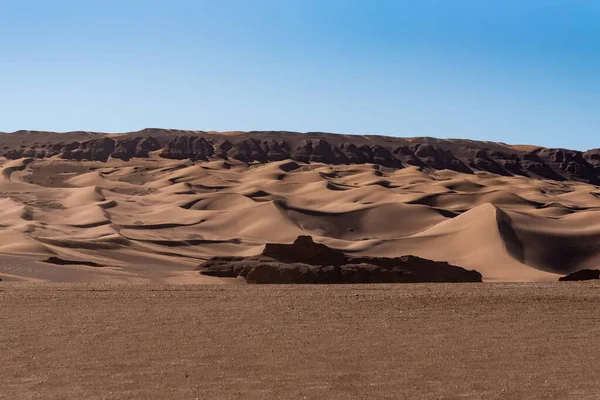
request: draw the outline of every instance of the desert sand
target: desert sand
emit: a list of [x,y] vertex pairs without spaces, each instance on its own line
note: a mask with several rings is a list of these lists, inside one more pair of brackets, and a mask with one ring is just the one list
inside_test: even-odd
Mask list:
[[173,399],[508,399],[596,399],[600,390],[598,343],[600,285],[591,283],[555,283],[486,284],[306,285],[268,286],[256,285],[200,285],[154,286],[138,285],[20,284],[0,285],[0,398]]
[[[314,240],[352,255],[395,257],[409,254],[480,271],[486,281],[555,281],[562,275],[583,268],[595,268],[600,258],[600,189],[591,183],[499,175],[487,172],[465,173],[408,166],[398,169],[373,164],[341,165],[285,160],[263,163],[245,163],[235,159],[199,161],[165,159],[156,150],[146,158],[133,158],[128,161],[111,158],[106,162],[65,160],[58,157],[0,160],[0,277],[5,281],[181,283],[225,283],[230,281],[198,275],[193,268],[211,256],[245,256],[259,254],[264,243],[290,243],[300,235],[311,235]],[[82,265],[64,265],[42,262],[50,257]]]
[[[422,138],[407,139],[310,134],[308,142],[295,133],[218,133],[153,130],[117,136],[85,132],[58,134],[25,131],[1,135],[0,169],[0,398],[257,398],[452,398],[593,399],[598,394],[598,283],[557,282],[560,276],[585,268],[596,268],[600,257],[600,151],[581,152],[484,142]],[[196,267],[214,256],[252,257],[262,254],[266,243],[291,243],[303,235],[352,257],[397,257],[412,255],[480,272],[485,283],[362,285],[248,285],[241,279],[201,275]]]

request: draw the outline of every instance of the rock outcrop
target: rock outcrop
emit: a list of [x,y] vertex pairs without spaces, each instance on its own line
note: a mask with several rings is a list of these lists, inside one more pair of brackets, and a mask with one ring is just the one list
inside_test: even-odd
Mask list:
[[569,176],[590,182],[596,184],[600,183],[594,166],[589,163],[582,152],[563,149],[541,149],[538,153],[542,159],[546,160],[546,163],[558,170]]
[[102,138],[100,139],[95,139],[87,141],[81,143],[75,142],[68,145],[63,149],[61,156],[62,159],[82,161],[82,160],[106,162],[115,149],[115,140],[108,138]]
[[267,140],[262,143],[262,147],[263,147],[269,161],[279,161],[291,158],[290,157],[291,151],[287,143],[283,141]]
[[317,140],[304,140],[296,147],[295,151],[290,155],[293,160],[304,162],[319,162],[329,164],[348,164],[349,161],[342,151],[338,147],[333,146],[324,139]]
[[584,269],[572,273],[560,278],[559,277],[559,281],[578,281],[595,280],[600,279],[600,270],[596,269]]
[[436,145],[426,144],[416,144],[411,149],[416,157],[428,167],[435,169],[448,169],[465,173],[472,173],[473,171],[467,167],[464,163],[455,157],[450,151],[442,149],[442,148]]
[[482,282],[482,275],[476,271],[471,271],[443,262],[437,262],[413,256],[406,256],[394,258],[374,257],[352,257],[325,245],[314,242],[310,236],[299,236],[293,244],[266,244],[261,255],[253,257],[214,257],[197,267],[201,274],[220,277],[244,277],[248,283],[267,284],[340,284],[363,283],[456,282]]
[[67,160],[104,162],[111,158],[127,161],[134,157],[144,158],[154,151],[160,150],[159,156],[170,159],[204,161],[215,159],[226,159],[237,160],[247,163],[265,163],[289,159],[303,163],[350,164],[372,163],[384,167],[396,169],[413,166],[423,169],[442,170],[451,170],[463,173],[487,172],[505,176],[515,175],[560,181],[573,180],[600,185],[600,148],[585,152],[563,149],[515,146],[500,143],[428,138],[400,138],[352,135],[339,135],[315,132],[305,134],[290,132],[249,132],[232,135],[194,131],[183,131],[159,129],[146,129],[141,131],[117,135],[112,135],[88,132],[73,132],[62,134],[44,132],[22,131],[11,134],[0,134],[1,155],[9,159],[59,157]]
[[590,150],[584,153],[583,152],[583,157],[586,162],[594,169],[594,172],[596,176],[600,174],[600,149],[593,149],[595,150]]
[[265,163],[270,161],[267,152],[261,147],[261,143],[259,141],[251,139],[247,139],[239,142],[231,146],[231,147],[227,153],[229,157],[238,160],[249,163],[250,162],[256,162]]
[[214,154],[214,146],[203,137],[191,136],[177,136],[165,144],[160,154],[161,157],[171,159],[182,159],[201,160],[205,161]]
[[111,155],[111,157],[120,159],[124,161],[127,161],[134,157],[139,158],[147,158],[150,152],[160,149],[160,145],[153,137],[143,138],[137,137],[133,138],[120,140],[116,142],[115,150]]

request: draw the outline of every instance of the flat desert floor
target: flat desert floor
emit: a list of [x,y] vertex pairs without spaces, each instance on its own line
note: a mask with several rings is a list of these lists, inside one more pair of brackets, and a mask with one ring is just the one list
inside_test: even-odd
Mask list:
[[503,399],[597,399],[600,392],[600,307],[600,283],[513,283],[361,285],[357,286],[150,285],[4,283],[0,287],[0,398],[96,399],[159,398],[205,399],[238,398],[260,399],[389,398],[434,399],[444,398]]

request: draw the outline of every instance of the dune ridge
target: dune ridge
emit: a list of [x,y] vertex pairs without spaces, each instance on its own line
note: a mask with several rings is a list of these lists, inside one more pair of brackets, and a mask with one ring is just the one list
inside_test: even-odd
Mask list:
[[[164,158],[161,148],[150,151],[147,157],[132,157],[126,161],[110,156],[104,161],[71,160],[59,155],[41,158],[0,159],[1,178],[0,185],[0,276],[5,280],[36,279],[62,281],[205,282],[224,283],[216,278],[191,275],[195,266],[213,256],[254,256],[260,254],[265,243],[291,243],[300,235],[311,235],[316,241],[353,256],[399,257],[409,255],[445,262],[481,272],[485,281],[556,281],[558,277],[585,268],[596,268],[600,258],[600,187],[588,182],[563,179],[557,180],[472,170],[435,169],[422,165],[385,166],[377,163],[332,163],[285,158],[275,161],[242,161],[232,157],[201,160]],[[471,146],[509,146],[484,142],[460,141]],[[22,133],[15,135],[30,139],[47,136]],[[66,263],[41,263],[50,258],[70,261]],[[227,135],[242,141],[246,134]],[[365,136],[359,140],[384,140]],[[419,142],[423,139],[402,139],[408,142]],[[88,134],[104,140],[102,134]],[[295,137],[291,132],[281,138]]]

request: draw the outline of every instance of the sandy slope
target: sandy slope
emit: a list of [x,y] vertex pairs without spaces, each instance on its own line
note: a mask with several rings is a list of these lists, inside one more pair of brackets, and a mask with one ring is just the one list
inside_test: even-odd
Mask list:
[[[0,276],[5,280],[39,279],[52,281],[225,282],[190,272],[200,261],[214,255],[251,255],[259,253],[264,242],[292,242],[298,235],[309,234],[322,243],[355,254],[394,256],[409,254],[448,262],[481,272],[487,281],[546,281],[580,268],[597,266],[600,256],[600,188],[588,184],[500,176],[488,173],[466,174],[446,170],[427,172],[412,167],[396,170],[369,164],[331,166],[317,163],[305,164],[288,160],[263,164],[248,165],[237,161],[214,161],[202,163],[161,159],[156,154],[148,159],[134,159],[127,162],[111,159],[107,163],[67,161],[56,159],[2,161],[0,180]],[[51,256],[67,260],[91,261],[107,267],[54,265],[39,262]]]

